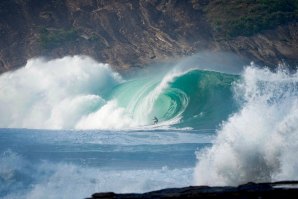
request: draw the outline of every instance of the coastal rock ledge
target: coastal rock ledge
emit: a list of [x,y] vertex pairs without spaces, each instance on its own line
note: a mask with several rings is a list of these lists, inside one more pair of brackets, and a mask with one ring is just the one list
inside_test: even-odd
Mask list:
[[147,199],[156,198],[160,199],[167,198],[230,198],[256,198],[260,199],[269,198],[297,198],[298,194],[298,181],[279,181],[281,182],[265,183],[249,183],[235,187],[228,186],[224,187],[195,186],[186,187],[182,188],[171,188],[155,191],[145,193],[141,194],[135,193],[119,194],[111,192],[101,193],[94,193],[90,199],[125,199],[132,198],[130,199],[143,198]]

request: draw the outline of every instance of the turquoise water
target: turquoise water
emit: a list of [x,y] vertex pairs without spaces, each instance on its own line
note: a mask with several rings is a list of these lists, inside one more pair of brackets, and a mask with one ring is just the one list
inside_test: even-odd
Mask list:
[[[119,106],[125,108],[129,113],[131,117],[141,125],[152,125],[154,116],[158,118],[161,124],[171,124],[171,127],[175,127],[179,128],[188,127],[194,129],[213,129],[224,119],[236,109],[233,99],[232,88],[232,83],[238,79],[238,76],[216,72],[193,69],[188,71],[174,73],[170,73],[160,77],[157,75],[151,77],[139,78],[127,81],[113,88],[111,92],[108,92],[108,99],[113,99],[117,100]],[[168,121],[173,121],[172,123]]]

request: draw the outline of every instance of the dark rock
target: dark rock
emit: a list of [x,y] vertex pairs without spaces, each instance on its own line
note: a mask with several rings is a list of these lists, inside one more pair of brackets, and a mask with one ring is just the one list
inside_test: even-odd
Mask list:
[[97,193],[92,195],[91,199],[127,199],[129,198],[134,199],[143,198],[147,199],[156,198],[160,199],[173,198],[202,198],[206,199],[213,198],[225,198],[230,199],[237,198],[254,198],[258,199],[275,198],[297,198],[298,190],[298,181],[282,181],[284,182],[264,183],[249,183],[235,187],[220,187],[198,186],[193,186],[181,188],[173,188],[139,194],[130,193],[126,194],[104,193]]

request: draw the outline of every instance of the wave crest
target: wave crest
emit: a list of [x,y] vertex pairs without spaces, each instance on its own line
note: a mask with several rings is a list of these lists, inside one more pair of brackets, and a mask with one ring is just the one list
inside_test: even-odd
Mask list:
[[[118,73],[113,72],[107,64],[100,64],[87,57],[75,56],[47,61],[40,58],[29,60],[25,67],[13,72],[5,73],[0,76],[0,111],[7,114],[0,118],[0,127],[9,128],[69,129],[104,129],[108,130],[115,129],[136,129],[201,128],[213,128],[229,114],[234,110],[231,88],[232,82],[236,80],[238,76],[216,72],[193,69],[185,69],[173,68],[166,73],[138,76],[124,81]],[[153,117],[158,117],[160,123],[153,125]]]

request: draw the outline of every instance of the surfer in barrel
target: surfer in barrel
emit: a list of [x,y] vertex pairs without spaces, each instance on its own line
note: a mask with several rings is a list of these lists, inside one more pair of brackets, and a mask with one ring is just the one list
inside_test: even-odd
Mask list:
[[156,124],[158,123],[158,118],[156,117],[155,116],[153,120],[155,125]]

